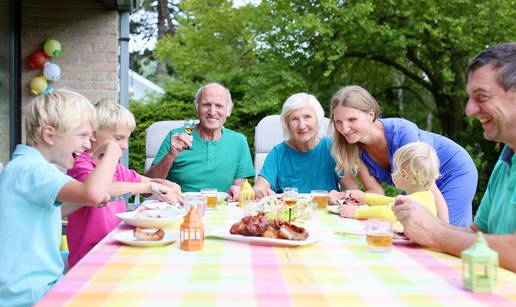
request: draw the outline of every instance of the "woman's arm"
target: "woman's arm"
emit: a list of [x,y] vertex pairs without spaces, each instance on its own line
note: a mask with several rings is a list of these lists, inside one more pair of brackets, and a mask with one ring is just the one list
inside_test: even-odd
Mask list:
[[254,190],[256,199],[260,199],[269,195],[276,194],[272,191],[270,183],[263,177],[259,176],[253,188]]
[[365,192],[383,195],[384,195],[384,191],[382,185],[377,181],[375,177],[370,174],[369,170],[365,164],[361,159],[360,161],[358,175],[361,181],[365,188]]
[[439,189],[438,188],[435,183],[430,187],[430,190],[433,194],[435,198],[435,202],[437,214],[437,217],[443,221],[447,223],[449,223],[449,216],[447,204]]

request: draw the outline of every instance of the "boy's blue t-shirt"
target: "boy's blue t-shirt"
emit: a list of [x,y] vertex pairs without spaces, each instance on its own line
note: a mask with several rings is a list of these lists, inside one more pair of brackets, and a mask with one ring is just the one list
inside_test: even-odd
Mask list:
[[285,187],[296,187],[300,193],[309,193],[313,190],[338,190],[338,186],[339,178],[335,171],[336,163],[331,153],[332,139],[328,137],[323,137],[317,146],[307,152],[301,152],[294,149],[285,142],[276,145],[267,156],[260,174],[263,177],[269,182],[273,191],[278,192],[282,192]]
[[73,179],[57,169],[55,165],[49,163],[36,148],[18,144],[12,158],[0,175],[0,261],[2,265],[0,272],[0,306],[23,305],[31,305],[35,303],[62,277],[64,266],[60,253],[61,231],[61,216],[60,203],[56,201],[56,197],[63,186]]

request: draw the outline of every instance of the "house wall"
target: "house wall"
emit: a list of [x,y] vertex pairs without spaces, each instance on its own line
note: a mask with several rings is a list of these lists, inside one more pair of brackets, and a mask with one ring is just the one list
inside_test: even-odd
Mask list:
[[[36,0],[24,0],[22,6],[22,59],[23,63],[22,76],[22,106],[26,105],[30,100],[32,96],[29,89],[29,84],[31,79],[41,73],[42,69],[30,69],[27,64],[27,58],[34,50],[42,50],[43,41],[48,37],[58,40],[62,46],[62,55],[58,58],[49,58],[61,68],[61,79],[53,83],[54,88],[67,88],[78,92],[94,102],[103,99],[118,100],[118,12],[114,10],[108,10],[103,7],[102,0],[48,0],[44,1]],[[23,131],[23,137],[25,140],[25,132]]]

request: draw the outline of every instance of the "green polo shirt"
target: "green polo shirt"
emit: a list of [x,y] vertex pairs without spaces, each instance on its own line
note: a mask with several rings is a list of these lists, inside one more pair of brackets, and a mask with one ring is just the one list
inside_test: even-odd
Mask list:
[[488,186],[475,217],[475,224],[484,232],[492,234],[513,234],[516,230],[516,156],[509,146],[506,145],[499,159],[496,164],[488,183]]
[[[195,129],[192,134],[193,138],[192,150],[185,150],[178,155],[174,161],[172,166],[167,175],[167,179],[180,185],[183,192],[197,192],[201,189],[206,188],[215,188],[219,191],[227,191],[232,184],[234,179],[240,179],[254,176],[254,171],[249,148],[246,137],[240,133],[235,132],[229,129],[222,128],[222,136],[218,141],[205,140],[200,137]],[[152,164],[158,164],[169,151],[171,136],[176,133],[184,133],[183,127],[171,130],[165,138]]]

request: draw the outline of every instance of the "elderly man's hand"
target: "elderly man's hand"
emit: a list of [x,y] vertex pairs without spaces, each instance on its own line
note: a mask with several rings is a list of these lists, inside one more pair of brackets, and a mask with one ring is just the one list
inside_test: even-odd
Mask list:
[[170,148],[169,152],[175,156],[176,156],[184,150],[191,147],[192,145],[192,136],[189,135],[184,133],[175,133],[175,134],[171,136],[170,147]]
[[429,210],[415,201],[405,196],[398,196],[392,209],[397,218],[404,227],[404,232],[407,237],[419,244],[423,246],[433,247],[437,246],[435,239],[435,233],[443,227],[444,227],[443,222],[433,216]]

